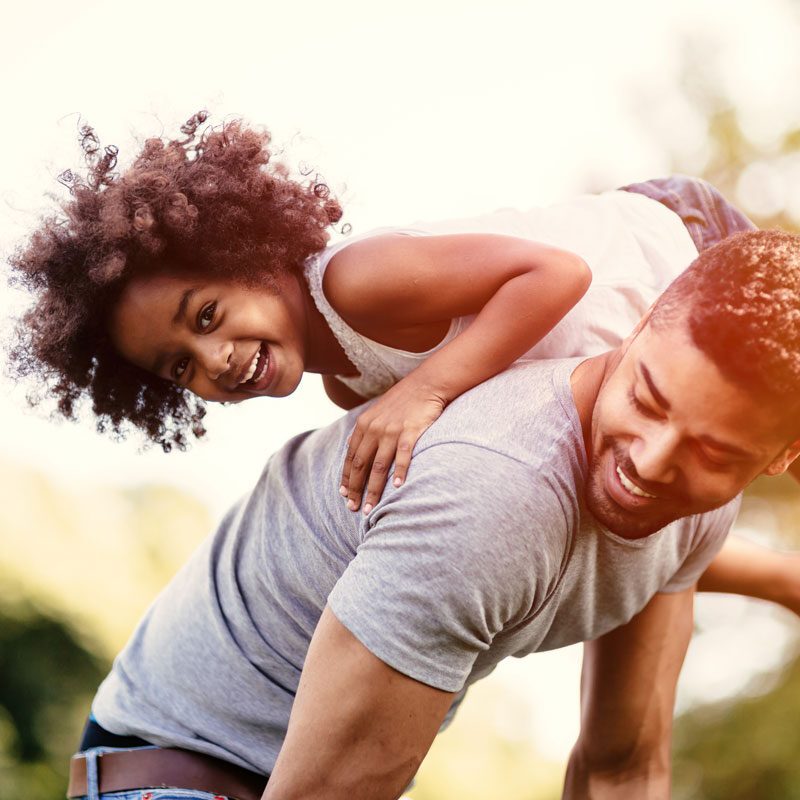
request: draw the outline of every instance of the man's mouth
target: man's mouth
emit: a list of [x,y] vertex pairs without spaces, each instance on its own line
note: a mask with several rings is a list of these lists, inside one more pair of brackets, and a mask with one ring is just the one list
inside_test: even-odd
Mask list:
[[619,462],[612,451],[606,463],[604,471],[605,475],[604,483],[606,495],[615,505],[629,513],[638,514],[649,510],[652,505],[661,502],[661,498],[647,491],[640,486],[619,466]]
[[646,498],[657,499],[656,496],[646,491],[640,487],[629,478],[617,464],[616,471],[622,485],[627,491],[636,496]]

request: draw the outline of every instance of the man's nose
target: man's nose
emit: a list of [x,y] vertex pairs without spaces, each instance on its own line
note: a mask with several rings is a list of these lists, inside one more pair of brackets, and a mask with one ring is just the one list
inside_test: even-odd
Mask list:
[[215,341],[209,336],[204,336],[197,347],[196,358],[210,380],[215,381],[229,370],[233,350],[232,342],[220,341]]
[[651,431],[633,441],[629,450],[629,455],[637,474],[644,482],[668,484],[674,482],[677,472],[677,464],[676,459],[678,447],[678,440],[668,429],[659,429]]

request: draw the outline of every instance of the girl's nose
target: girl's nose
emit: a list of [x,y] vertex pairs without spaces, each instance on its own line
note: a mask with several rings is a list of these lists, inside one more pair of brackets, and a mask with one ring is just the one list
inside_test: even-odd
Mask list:
[[230,363],[233,352],[233,346],[231,342],[213,342],[210,337],[204,337],[197,349],[196,358],[210,380],[216,381],[230,369]]

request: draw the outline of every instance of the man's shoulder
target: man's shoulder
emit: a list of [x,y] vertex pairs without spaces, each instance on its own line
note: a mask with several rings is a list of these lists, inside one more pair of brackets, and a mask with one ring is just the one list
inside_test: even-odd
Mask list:
[[532,465],[541,466],[549,464],[555,469],[561,469],[564,463],[580,462],[585,458],[579,421],[570,390],[569,377],[580,359],[519,362],[459,397],[444,412],[440,418],[419,440],[418,451],[434,446],[442,447],[442,457],[446,457],[447,446],[469,445]]
[[735,522],[740,509],[743,495],[739,494],[731,500],[723,505],[710,511],[696,515],[685,520],[691,527],[695,541],[711,536],[722,536],[726,535]]
[[430,442],[414,455],[405,484],[398,489],[389,486],[371,517],[371,529],[366,537],[401,531],[411,551],[418,549],[420,539],[439,554],[440,559],[461,570],[466,563],[485,564],[487,552],[497,564],[497,575],[514,568],[515,563],[537,563],[544,552],[558,561],[580,522],[580,499],[583,483],[579,462],[549,460],[533,453],[524,453],[515,447],[466,438]]

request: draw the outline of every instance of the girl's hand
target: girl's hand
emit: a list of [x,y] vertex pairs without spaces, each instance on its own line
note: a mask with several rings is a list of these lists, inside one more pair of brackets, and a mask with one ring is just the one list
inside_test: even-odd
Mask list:
[[446,404],[444,397],[430,386],[423,386],[407,377],[393,386],[360,416],[350,437],[342,475],[340,494],[347,499],[348,508],[354,512],[360,508],[367,473],[364,513],[369,513],[380,498],[387,481],[390,466],[394,460],[393,485],[400,486],[405,480],[414,446],[421,435],[441,414]]

